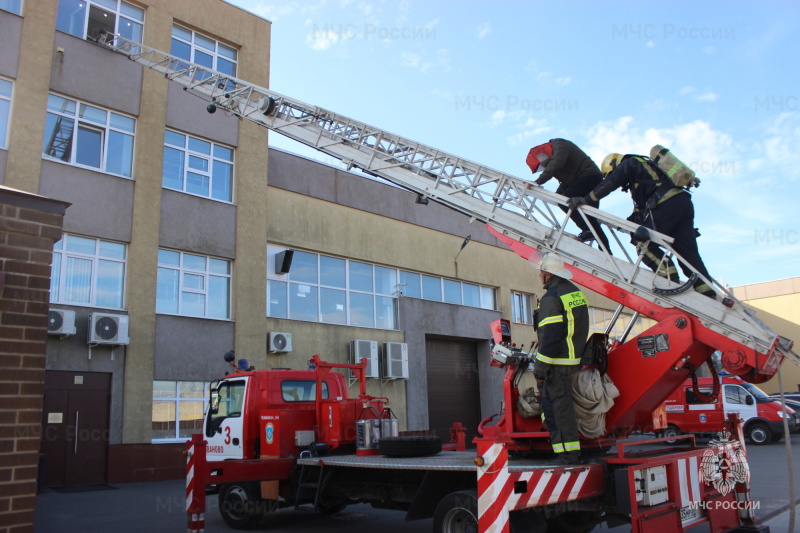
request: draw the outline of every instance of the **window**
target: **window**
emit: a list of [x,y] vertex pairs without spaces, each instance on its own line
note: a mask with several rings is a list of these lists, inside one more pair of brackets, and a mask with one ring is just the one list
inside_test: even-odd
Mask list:
[[[287,402],[313,402],[316,398],[316,381],[308,380],[285,380],[281,382],[282,399]],[[322,399],[330,398],[327,383],[322,381]]]
[[58,160],[71,164],[95,169],[112,174],[128,177],[132,177],[132,168],[135,125],[135,119],[91,105],[51,94],[48,98],[43,154],[47,158]]
[[232,202],[233,164],[234,150],[221,145],[166,129],[165,139],[162,182],[164,187],[181,191],[200,196],[228,202]]
[[724,385],[725,402],[729,404],[746,405],[747,399],[750,395],[741,387],[737,385]]
[[95,41],[101,37],[101,31],[119,35],[135,42],[142,43],[144,16],[144,9],[120,0],[59,0],[56,25],[57,29],[82,39],[84,38]]
[[151,438],[154,441],[165,441],[191,438],[192,433],[202,433],[204,414],[208,392],[208,384],[203,382],[181,381],[153,381],[152,429]]
[[530,294],[511,292],[513,315],[513,319],[514,323],[531,325],[533,324],[532,305],[532,298]]
[[169,250],[159,249],[158,256],[157,294],[156,313],[208,318],[230,319],[230,297],[231,261]]
[[235,77],[237,73],[237,50],[206,36],[177,24],[173,24],[171,51],[172,55],[215,71]]
[[0,10],[4,10],[21,16],[21,0],[0,0]]
[[[686,404],[708,404],[697,397],[692,387],[687,388],[685,393],[686,399]],[[699,392],[706,397],[710,395],[713,391],[713,387],[699,387]],[[712,403],[717,403],[718,399],[715,399]]]
[[113,309],[124,309],[125,272],[127,248],[125,244],[97,239],[66,234],[54,246],[50,293],[50,301],[54,303],[80,305]]
[[[384,329],[394,329],[398,328],[397,319],[398,299],[400,295],[437,301],[445,300],[449,303],[489,309],[495,309],[494,289],[473,284],[410,272],[387,267],[295,250],[290,272],[284,275],[269,274],[267,300],[268,304],[267,313],[269,317]],[[270,259],[281,250],[270,250]]]
[[10,108],[13,84],[11,81],[0,78],[0,148],[7,148],[7,138],[10,114]]

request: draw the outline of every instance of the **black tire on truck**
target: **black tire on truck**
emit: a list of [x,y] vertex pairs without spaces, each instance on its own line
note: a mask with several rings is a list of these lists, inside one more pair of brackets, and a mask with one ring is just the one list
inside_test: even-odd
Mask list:
[[478,531],[478,504],[477,491],[471,490],[452,492],[444,497],[436,507],[433,518],[433,533],[470,533]]
[[758,445],[769,444],[772,440],[772,432],[766,424],[759,422],[755,422],[747,428],[746,433],[752,443]]
[[218,496],[219,509],[223,519],[230,528],[237,529],[247,529],[256,525],[268,509],[268,502],[261,499],[257,483],[246,482],[223,485]]
[[390,457],[420,457],[438,454],[442,451],[442,444],[440,436],[421,436],[387,437],[379,440],[379,452],[383,455]]
[[676,443],[678,439],[676,438],[682,433],[674,424],[669,424],[668,427],[661,432],[661,437],[669,440],[664,441],[671,445]]

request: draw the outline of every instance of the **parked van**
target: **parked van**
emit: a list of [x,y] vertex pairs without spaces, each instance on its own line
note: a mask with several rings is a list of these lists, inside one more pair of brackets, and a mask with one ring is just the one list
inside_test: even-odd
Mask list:
[[[719,397],[712,403],[704,403],[695,395],[691,379],[686,380],[664,403],[668,427],[661,432],[661,437],[676,437],[683,433],[692,433],[706,435],[714,435],[725,427],[728,413],[737,413],[743,421],[744,434],[754,444],[760,445],[778,441],[784,434],[782,405],[753,385],[735,376],[722,375]],[[800,429],[800,415],[787,406],[789,430],[793,433]],[[713,377],[698,378],[698,386],[700,394],[709,395],[713,389]]]

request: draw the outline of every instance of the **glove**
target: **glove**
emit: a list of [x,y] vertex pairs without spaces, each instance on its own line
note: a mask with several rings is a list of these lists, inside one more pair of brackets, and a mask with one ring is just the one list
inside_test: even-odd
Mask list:
[[575,209],[580,206],[584,205],[587,203],[585,197],[573,197],[568,200],[567,204],[570,209]]
[[531,182],[529,182],[527,183],[527,187],[528,189],[536,187],[542,187],[540,186],[542,185],[535,181]]
[[549,367],[548,364],[538,360],[534,362],[533,374],[536,381],[545,381]]

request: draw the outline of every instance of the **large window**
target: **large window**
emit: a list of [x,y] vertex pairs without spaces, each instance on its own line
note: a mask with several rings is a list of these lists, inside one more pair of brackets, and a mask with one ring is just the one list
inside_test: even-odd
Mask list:
[[0,0],[0,10],[4,10],[19,15],[21,14],[21,4],[22,0]]
[[162,182],[164,187],[222,201],[232,202],[232,193],[234,149],[170,130],[165,130],[165,140]]
[[123,115],[81,102],[51,94],[48,98],[43,154],[45,157],[62,161],[71,164],[95,169],[112,174],[128,177],[132,176],[134,136],[136,122],[134,118]]
[[174,23],[173,25],[171,51],[172,55],[185,60],[222,73],[235,77],[237,73],[237,50],[204,35]]
[[177,439],[190,439],[192,434],[202,432],[204,414],[208,392],[208,384],[203,382],[179,381],[153,381],[152,428],[151,437],[153,441],[169,441]]
[[532,298],[530,294],[511,292],[513,316],[514,323],[531,325],[533,324],[532,305]]
[[124,309],[125,272],[127,248],[125,244],[97,239],[66,234],[54,247],[50,294],[50,302],[55,303],[114,309]]
[[0,78],[0,148],[7,148],[7,138],[10,114],[10,108],[13,86],[13,82]]
[[402,295],[412,297],[489,309],[494,309],[494,290],[487,287],[367,263],[300,251],[294,251],[290,272],[284,275],[269,274],[267,300],[269,317],[386,329],[397,329],[398,296]]
[[124,1],[118,0],[59,0],[56,25],[57,29],[80,38],[86,38],[90,40],[99,40],[103,32],[120,35],[135,42],[141,43],[144,19],[144,9]]
[[169,250],[159,249],[158,256],[157,296],[156,313],[208,318],[230,319],[230,297],[231,261]]

